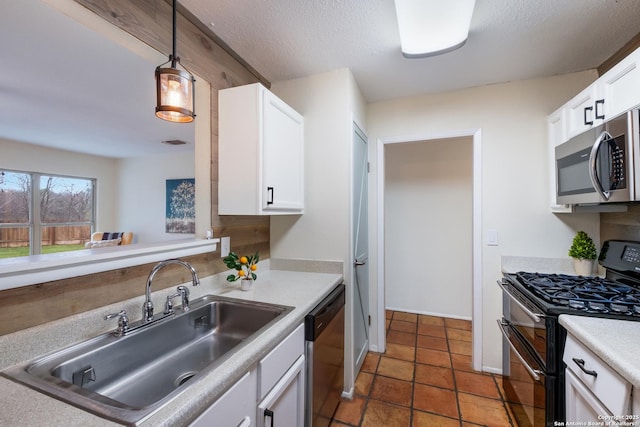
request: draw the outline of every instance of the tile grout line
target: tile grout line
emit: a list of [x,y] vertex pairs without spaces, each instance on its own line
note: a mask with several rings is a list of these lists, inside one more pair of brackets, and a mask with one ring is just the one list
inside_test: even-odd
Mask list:
[[460,405],[459,400],[459,396],[457,383],[453,361],[451,350],[449,343],[449,337],[448,328],[446,325],[446,321],[443,319],[444,330],[445,334],[445,341],[446,341],[449,358],[449,360],[451,367],[451,372],[453,380],[453,384],[456,402],[458,413],[458,420],[460,427],[462,427],[463,420],[462,419],[462,414]]

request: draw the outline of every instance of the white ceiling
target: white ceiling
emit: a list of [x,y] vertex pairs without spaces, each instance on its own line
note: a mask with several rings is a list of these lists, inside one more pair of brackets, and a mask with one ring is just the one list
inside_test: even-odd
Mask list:
[[[640,0],[477,0],[468,41],[461,49],[441,56],[419,59],[406,59],[401,54],[393,0],[178,0],[270,82],[292,79],[345,67],[351,69],[364,96],[369,102],[517,80],[555,75],[595,68],[639,32]],[[442,0],[454,4],[456,0]]]
[[[572,72],[595,68],[639,32],[640,0],[477,0],[468,42],[461,49],[441,56],[419,59],[406,59],[401,55],[393,0],[179,0],[182,4],[208,26],[233,49],[269,81],[281,81],[346,67],[351,69],[365,98],[370,102],[496,83]],[[193,148],[193,125],[171,124],[154,117],[155,93],[153,70],[167,58],[157,52],[140,56],[85,27],[37,0],[3,1],[0,17],[0,57],[4,58],[0,71],[0,137],[110,157],[131,157]],[[185,147],[166,146],[159,141],[181,139],[191,143]]]
[[[141,42],[131,44],[128,49],[88,28],[38,0],[15,1],[3,1],[0,16],[0,55],[2,62],[0,69],[0,138],[73,151],[115,158],[136,157],[154,154],[194,150],[194,125],[169,123],[155,117],[155,67],[169,59]],[[190,144],[182,146],[170,146],[160,142],[175,139],[184,140]]]

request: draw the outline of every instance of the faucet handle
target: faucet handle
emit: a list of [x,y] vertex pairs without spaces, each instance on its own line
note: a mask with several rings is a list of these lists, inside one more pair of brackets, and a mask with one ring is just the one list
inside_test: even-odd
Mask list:
[[178,286],[177,289],[177,293],[181,296],[182,308],[183,312],[189,311],[189,298],[190,292],[188,288],[184,286]]
[[164,313],[166,315],[171,314],[174,312],[173,307],[173,298],[175,298],[181,296],[181,293],[177,292],[179,293],[172,294],[167,296],[165,304],[165,308]]
[[128,331],[129,320],[125,310],[121,310],[120,312],[116,313],[112,313],[105,316],[103,320],[109,320],[118,317],[118,327],[113,334],[117,336],[122,336]]

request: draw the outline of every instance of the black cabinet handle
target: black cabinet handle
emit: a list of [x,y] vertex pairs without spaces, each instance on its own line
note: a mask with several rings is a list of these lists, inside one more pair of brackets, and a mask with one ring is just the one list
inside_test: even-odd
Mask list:
[[274,188],[272,187],[267,187],[268,196],[267,205],[270,205],[274,203]]
[[599,99],[601,100],[596,100],[595,105],[595,119],[599,119],[604,120],[605,118],[604,111],[602,111],[602,114],[598,114],[599,110],[598,106],[603,106],[605,101],[604,99]]
[[268,409],[266,409],[265,408],[264,413],[265,418],[270,416],[271,422],[270,426],[273,427],[274,427],[275,423],[274,418],[274,412]]
[[587,112],[589,111],[593,111],[593,107],[591,106],[584,108],[584,125],[593,125],[593,120],[589,121],[587,117]]
[[572,359],[584,373],[592,376],[597,377],[597,372],[592,370],[587,370],[585,367],[585,362],[583,359],[573,358]]

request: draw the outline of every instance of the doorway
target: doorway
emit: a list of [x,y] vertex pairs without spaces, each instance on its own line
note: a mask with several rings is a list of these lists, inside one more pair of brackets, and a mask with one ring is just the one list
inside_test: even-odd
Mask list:
[[472,200],[472,138],[463,137],[385,145],[385,297],[387,310],[424,314],[441,317],[471,320],[472,316],[471,290]]
[[[387,254],[385,253],[386,241],[389,237],[384,227],[387,222],[385,208],[385,180],[387,163],[385,147],[391,144],[416,143],[420,142],[462,138],[470,143],[472,154],[472,167],[471,225],[471,243],[464,249],[470,254],[471,264],[470,273],[472,286],[470,292],[469,301],[471,305],[472,331],[472,361],[474,369],[481,370],[482,352],[482,309],[481,260],[481,220],[480,216],[481,184],[481,131],[478,129],[437,134],[420,135],[409,137],[395,137],[379,139],[377,145],[377,236],[377,266],[376,271],[378,280],[376,316],[378,320],[377,325],[378,351],[384,352],[386,347],[384,328],[385,327],[386,291],[387,284],[384,277],[388,277],[385,268]],[[420,268],[428,268],[423,260],[415,263]],[[451,313],[428,309],[435,313],[451,315]],[[453,314],[452,317],[469,317],[464,315],[457,315]],[[442,305],[438,305],[441,309],[445,309]]]

